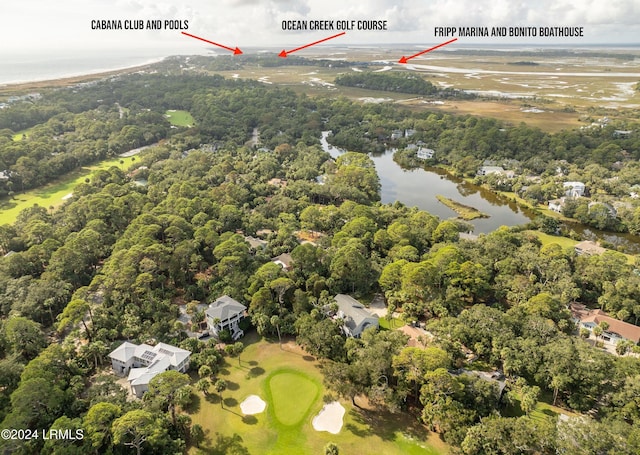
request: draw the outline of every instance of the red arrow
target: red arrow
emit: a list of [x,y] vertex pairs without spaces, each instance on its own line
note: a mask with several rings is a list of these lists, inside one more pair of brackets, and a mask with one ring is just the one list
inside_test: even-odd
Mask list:
[[457,40],[457,38],[453,39],[435,46],[408,57],[403,56],[399,61],[398,63],[405,64],[411,59],[444,46],[449,44]]
[[181,32],[182,34],[214,45],[228,50],[233,52],[235,56],[236,55],[243,54],[243,52],[237,47],[233,48],[211,41],[185,32]]
[[306,48],[335,38],[346,34],[346,32],[341,32],[341,33],[322,39],[314,42],[288,51],[284,50],[279,54],[279,58],[280,57],[286,58],[288,54],[301,50]]

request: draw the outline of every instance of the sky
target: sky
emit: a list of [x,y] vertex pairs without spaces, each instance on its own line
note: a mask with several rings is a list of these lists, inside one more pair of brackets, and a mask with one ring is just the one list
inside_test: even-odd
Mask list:
[[584,38],[563,39],[553,38],[459,38],[459,44],[593,44],[640,43],[640,0],[364,0],[356,2],[340,0],[184,0],[180,2],[160,0],[16,0],[4,0],[2,7],[2,20],[0,53],[28,53],[32,52],[67,53],[85,49],[108,50],[147,49],[168,54],[201,52],[207,45],[180,34],[180,30],[91,30],[91,20],[114,19],[165,19],[187,20],[189,33],[229,46],[242,48],[299,46],[334,34],[337,31],[282,31],[282,20],[387,20],[389,31],[351,31],[331,43],[337,45],[355,45],[409,43],[429,45],[446,41],[434,35],[434,27],[441,26],[564,26],[584,26]]

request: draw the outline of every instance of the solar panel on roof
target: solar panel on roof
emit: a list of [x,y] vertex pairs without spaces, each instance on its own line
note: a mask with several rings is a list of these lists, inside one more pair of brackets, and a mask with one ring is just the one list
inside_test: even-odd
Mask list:
[[141,358],[144,360],[150,361],[155,358],[157,354],[151,351],[147,350],[142,354]]

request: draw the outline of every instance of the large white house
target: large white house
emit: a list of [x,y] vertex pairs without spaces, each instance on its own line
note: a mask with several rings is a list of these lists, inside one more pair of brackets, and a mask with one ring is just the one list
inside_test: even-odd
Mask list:
[[238,324],[246,315],[246,311],[247,307],[227,295],[223,295],[213,302],[205,312],[207,323],[213,334],[217,336],[221,331],[225,329],[229,331],[233,340],[237,340],[245,334]]
[[563,182],[563,186],[565,190],[565,196],[572,197],[576,198],[584,196],[586,189],[586,187],[584,183],[576,181],[572,181],[570,182]]
[[378,317],[366,310],[360,302],[348,295],[342,294],[335,295],[335,300],[338,306],[338,310],[337,317],[343,320],[343,332],[348,336],[355,337],[359,337],[366,328],[373,327],[379,328]]
[[419,147],[416,152],[416,157],[419,159],[433,159],[435,153],[436,152],[432,149],[421,147]]
[[109,354],[112,364],[113,371],[120,376],[126,376],[132,391],[139,399],[148,389],[149,383],[153,377],[168,370],[176,370],[183,373],[188,370],[191,352],[165,343],[158,343],[155,347],[145,344],[137,345],[129,342],[125,342]]

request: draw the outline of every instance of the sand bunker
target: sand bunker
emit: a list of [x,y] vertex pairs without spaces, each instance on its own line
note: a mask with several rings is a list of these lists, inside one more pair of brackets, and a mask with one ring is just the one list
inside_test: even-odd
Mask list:
[[319,412],[317,416],[313,418],[312,423],[313,426],[316,431],[326,431],[333,434],[338,434],[342,428],[345,411],[344,407],[339,402],[335,401],[328,404],[324,405],[323,409]]
[[239,405],[243,414],[248,415],[252,415],[262,413],[266,407],[266,403],[259,396],[255,395],[250,395]]

